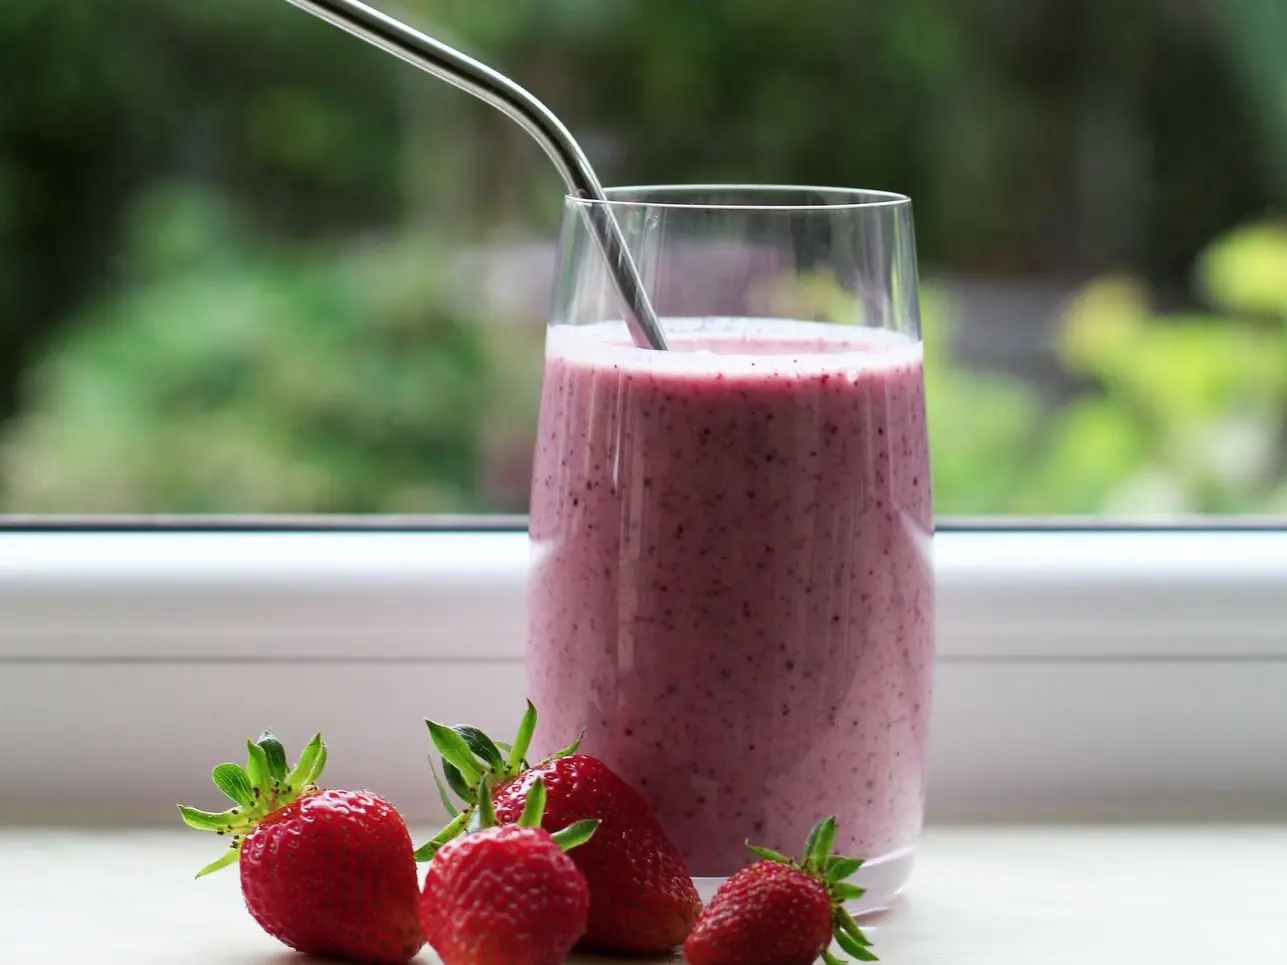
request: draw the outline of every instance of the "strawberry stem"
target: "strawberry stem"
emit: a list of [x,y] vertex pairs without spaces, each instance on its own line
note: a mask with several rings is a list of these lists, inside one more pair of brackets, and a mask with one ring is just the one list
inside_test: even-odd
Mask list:
[[297,791],[304,788],[315,785],[323,770],[327,761],[327,749],[319,732],[310,741],[302,752],[294,768],[287,774],[284,785],[288,793],[293,789]]
[[527,795],[522,813],[517,823],[524,827],[540,827],[544,812],[546,801],[546,788],[543,779],[538,777],[533,783]]
[[430,733],[432,742],[446,762],[454,766],[471,784],[476,785],[483,772],[471,749],[462,736],[454,730],[432,720],[425,721]]
[[583,730],[572,743],[565,747],[551,754],[547,760],[552,760],[561,759],[575,754],[579,748],[585,736],[585,732]]
[[747,842],[746,846],[751,853],[763,859],[785,864],[793,864],[792,859],[774,850],[753,845]]
[[576,822],[552,834],[552,837],[562,850],[566,852],[587,842],[593,836],[599,825],[599,819],[584,819]]
[[285,751],[283,746],[270,731],[263,731],[255,743],[263,750],[267,763],[268,773],[273,780],[280,782],[285,782],[288,770]]
[[459,834],[466,826],[470,817],[470,812],[461,812],[433,838],[414,852],[415,861],[422,862],[431,860],[441,846]]
[[448,785],[465,803],[469,808],[477,785],[471,786],[459,769],[444,758],[441,763],[444,777]]
[[842,882],[830,882],[830,889],[831,893],[841,900],[855,900],[862,897],[866,893],[866,889],[850,883],[841,881]]
[[840,931],[844,932],[860,944],[865,945],[871,944],[847,910],[842,907],[836,910],[836,923]]
[[859,961],[877,961],[877,957],[869,950],[868,943],[860,941],[847,933],[842,931],[837,931],[834,936],[838,944],[849,954]]
[[840,881],[849,877],[857,871],[864,863],[863,859],[851,858],[840,856],[831,856],[826,863],[825,876],[828,881]]
[[326,761],[326,750],[320,733],[315,735],[303,751],[294,769],[288,775],[284,749],[274,735],[266,731],[257,740],[247,742],[247,764],[245,768],[231,763],[218,764],[212,771],[212,782],[234,802],[235,806],[222,812],[209,812],[179,804],[181,819],[190,827],[230,837],[229,851],[199,871],[197,878],[237,862],[245,835],[266,816],[314,789]]
[[[844,881],[863,865],[863,860],[831,854],[837,831],[836,816],[828,815],[815,824],[807,837],[798,862],[770,849],[747,844],[748,849],[759,858],[793,866],[818,880],[825,888],[832,905],[833,936],[842,949],[858,961],[878,961],[877,957],[870,949],[871,943],[844,906],[845,901],[858,898],[865,894],[865,888]],[[844,965],[845,960],[839,958],[828,949],[823,952],[825,965]]]
[[526,703],[526,708],[517,733],[505,763],[505,773],[510,774],[517,774],[520,770],[525,759],[534,733],[537,720],[537,712],[533,703],[529,699]]
[[497,818],[491,798],[491,787],[490,778],[485,774],[479,778],[476,801],[466,827],[466,831],[470,833],[483,829],[496,826]]
[[274,782],[270,769],[266,752],[260,744],[247,740],[248,763],[246,768],[252,787],[266,788],[271,786]]
[[[431,739],[442,759],[442,781],[433,773],[445,809],[452,821],[416,852],[418,860],[430,859],[439,846],[460,832],[489,826],[474,818],[480,802],[480,784],[485,778],[492,787],[518,777],[530,767],[526,759],[538,720],[537,710],[529,699],[512,745],[497,742],[477,728],[462,726],[452,727],[426,719]],[[547,761],[569,756],[577,752],[584,734],[570,744],[549,757]],[[447,797],[444,784],[460,799],[461,805],[458,809]],[[465,820],[459,822],[456,816],[464,816]],[[530,797],[525,806],[532,804]]]
[[430,762],[431,771],[441,802],[449,817],[454,818],[458,816],[459,810],[454,804],[449,795],[445,786],[431,757]]
[[231,763],[225,763],[216,766],[212,773],[212,780],[215,784],[225,795],[244,808],[250,808],[254,806],[254,795],[251,781],[244,768],[239,765]]
[[452,728],[462,739],[473,755],[483,761],[491,770],[501,770],[504,766],[500,751],[496,745],[485,733],[478,729],[470,726],[460,726]]
[[808,835],[801,855],[800,864],[803,870],[813,873],[825,867],[835,841],[836,827],[836,819],[834,815],[830,815],[817,822]]

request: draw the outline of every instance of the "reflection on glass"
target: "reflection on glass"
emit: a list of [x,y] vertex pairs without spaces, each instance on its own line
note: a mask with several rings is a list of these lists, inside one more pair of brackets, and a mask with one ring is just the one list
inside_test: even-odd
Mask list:
[[[884,908],[906,881],[922,821],[933,648],[932,502],[911,206],[905,197],[876,192],[755,187],[623,189],[608,193],[671,346],[665,353],[634,347],[582,212],[600,202],[568,200],[547,342],[530,516],[533,563],[528,586],[527,692],[543,715],[533,752],[540,758],[583,732],[582,746],[642,791],[697,878],[723,878],[751,861],[745,841],[792,852],[820,815],[837,814],[839,852],[864,856],[868,905]],[[817,275],[834,279],[830,302],[862,306],[863,322],[822,320],[796,297],[780,300],[778,315],[752,293],[808,290]],[[728,274],[699,270],[712,253],[724,258]]]

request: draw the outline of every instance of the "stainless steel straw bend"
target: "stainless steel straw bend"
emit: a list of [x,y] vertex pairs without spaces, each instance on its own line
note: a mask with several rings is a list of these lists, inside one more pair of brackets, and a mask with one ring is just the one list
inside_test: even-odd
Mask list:
[[[510,79],[462,53],[356,0],[287,0],[301,8],[483,100],[515,120],[539,143],[558,169],[572,196],[597,201],[606,201],[602,187],[583,152],[565,126],[543,103]],[[594,204],[581,206],[624,304],[625,319],[638,346],[664,351],[666,340],[610,205]]]

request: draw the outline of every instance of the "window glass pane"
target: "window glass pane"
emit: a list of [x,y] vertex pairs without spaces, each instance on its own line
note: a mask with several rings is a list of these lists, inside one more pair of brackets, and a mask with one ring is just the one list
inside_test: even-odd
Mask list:
[[[1279,0],[758,0],[505,0],[388,0],[389,10],[513,73],[567,119],[609,183],[772,182],[849,185],[902,191],[914,197],[921,258],[936,504],[942,514],[1162,514],[1287,512],[1287,6]],[[526,508],[546,304],[563,187],[538,149],[498,113],[277,0],[2,0],[0,33],[0,513],[515,512]]]

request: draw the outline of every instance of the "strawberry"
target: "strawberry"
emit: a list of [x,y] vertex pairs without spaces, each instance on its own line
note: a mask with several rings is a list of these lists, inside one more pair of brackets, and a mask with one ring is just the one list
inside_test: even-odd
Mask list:
[[328,755],[319,733],[311,740],[289,773],[282,745],[268,732],[248,745],[248,767],[222,763],[213,770],[213,782],[236,803],[221,814],[180,806],[183,821],[192,827],[231,836],[230,846],[223,856],[198,872],[198,877],[239,862],[243,898],[250,913],[265,931],[287,945],[307,954],[336,957],[374,965],[401,965],[413,958],[425,942],[417,919],[418,879],[410,835],[399,813],[386,800],[365,791],[321,790],[316,785]]
[[843,905],[844,900],[860,897],[865,890],[844,881],[862,865],[862,860],[831,855],[837,826],[834,815],[820,820],[811,831],[798,862],[771,850],[750,846],[751,852],[763,859],[737,872],[719,887],[684,944],[684,955],[690,965],[811,965],[820,955],[828,965],[840,965],[829,949],[833,935],[843,949],[860,961],[876,961],[868,940]]
[[[442,756],[446,781],[465,802],[473,800],[484,777],[494,785],[493,806],[502,825],[515,822],[521,814],[524,800],[539,779],[545,785],[547,800],[542,826],[548,830],[595,817],[602,821],[593,839],[570,855],[590,887],[590,911],[582,946],[632,953],[661,953],[683,942],[700,913],[701,903],[681,855],[667,837],[646,801],[636,790],[595,757],[575,753],[579,741],[532,767],[523,760],[536,726],[536,711],[530,701],[513,745],[498,745],[474,727],[449,727],[427,720],[432,740]],[[439,792],[453,820],[416,854],[422,860],[460,831],[470,817],[470,807],[458,812],[439,780]]]
[[552,835],[541,827],[546,796],[543,782],[535,781],[516,824],[498,826],[486,777],[480,782],[478,807],[474,810],[469,833],[443,844],[430,863],[419,905],[421,927],[445,965],[559,965],[585,930],[590,898],[586,880],[566,851],[592,838],[597,822],[584,820]]

